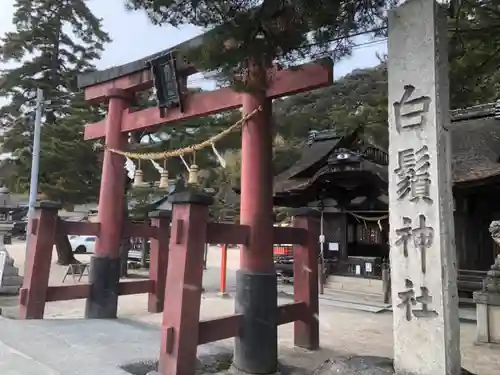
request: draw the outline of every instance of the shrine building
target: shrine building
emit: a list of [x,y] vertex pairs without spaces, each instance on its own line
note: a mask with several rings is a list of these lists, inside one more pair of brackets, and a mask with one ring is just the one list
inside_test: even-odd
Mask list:
[[[323,212],[323,222],[325,270],[330,281],[348,283],[350,278],[370,279],[368,291],[383,294],[382,275],[383,264],[389,262],[388,187],[388,153],[365,139],[360,128],[350,133],[341,135],[332,130],[312,132],[298,162],[274,178],[274,205],[280,207],[313,207]],[[495,112],[495,104],[489,104],[452,112],[451,136],[453,160],[452,164],[456,247],[459,272],[459,290],[462,300],[469,301],[472,291],[481,289],[481,282],[499,250],[492,240],[488,228],[491,221],[500,219],[500,204],[497,198],[500,190],[500,113]]]

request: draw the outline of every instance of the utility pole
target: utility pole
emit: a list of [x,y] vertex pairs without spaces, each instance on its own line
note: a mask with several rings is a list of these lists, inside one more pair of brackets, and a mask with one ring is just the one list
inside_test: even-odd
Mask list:
[[31,229],[31,222],[33,218],[36,201],[38,193],[38,178],[39,170],[41,125],[42,121],[44,98],[43,89],[37,88],[36,107],[33,136],[32,157],[32,161],[30,183],[29,203],[27,219],[28,219],[26,243],[26,257],[29,249],[29,241]]

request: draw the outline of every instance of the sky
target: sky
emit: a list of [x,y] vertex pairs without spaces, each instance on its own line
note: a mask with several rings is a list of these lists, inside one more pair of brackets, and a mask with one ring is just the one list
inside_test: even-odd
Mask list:
[[[142,11],[131,12],[124,9],[124,0],[88,0],[88,4],[98,18],[102,18],[104,30],[109,33],[113,41],[106,46],[101,58],[96,64],[98,69],[103,69],[127,63],[178,44],[202,32],[195,27],[190,25],[177,28],[169,26],[153,26]],[[335,78],[341,77],[354,69],[378,65],[377,53],[386,53],[387,49],[385,42],[371,45],[365,45],[355,48],[352,56],[341,61],[334,68]],[[2,4],[0,14],[0,36],[6,32],[13,30],[12,20],[14,0],[0,0]],[[200,75],[191,79],[191,85],[207,88],[214,85],[211,81],[205,81]],[[361,43],[367,40],[357,40],[356,43]]]

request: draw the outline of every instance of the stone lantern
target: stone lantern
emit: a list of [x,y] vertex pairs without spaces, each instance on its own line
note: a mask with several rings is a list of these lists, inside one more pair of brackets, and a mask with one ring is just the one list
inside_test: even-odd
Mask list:
[[[473,297],[476,304],[477,324],[477,337],[476,339],[478,343],[487,343],[500,344],[500,258],[500,254],[497,254],[495,261],[488,272],[486,277],[483,281],[483,285],[481,290],[474,293]],[[493,221],[490,225],[489,230],[493,239],[496,244],[500,245],[500,221]]]
[[11,201],[9,191],[6,187],[0,187],[0,294],[14,295],[18,293],[23,283],[23,278],[19,274],[18,268],[14,266],[14,259],[9,254],[5,246],[5,237],[11,234],[14,224],[12,220],[10,212],[15,208]]

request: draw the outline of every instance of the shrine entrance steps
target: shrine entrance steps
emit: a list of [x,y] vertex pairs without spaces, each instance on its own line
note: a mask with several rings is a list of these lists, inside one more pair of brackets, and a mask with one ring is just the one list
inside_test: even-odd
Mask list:
[[337,306],[372,312],[379,312],[390,309],[390,303],[384,303],[383,283],[382,280],[358,278],[354,277],[338,276],[329,276],[325,285],[323,298],[331,301]]

